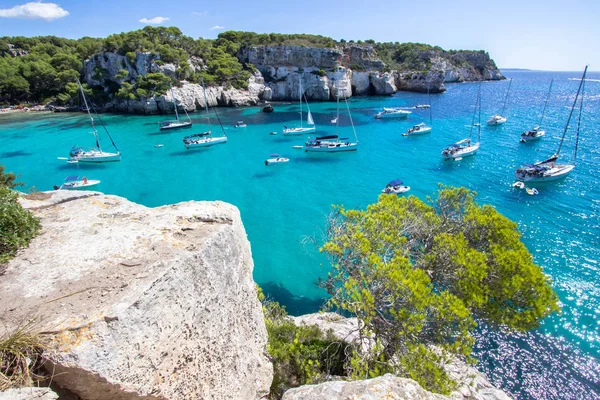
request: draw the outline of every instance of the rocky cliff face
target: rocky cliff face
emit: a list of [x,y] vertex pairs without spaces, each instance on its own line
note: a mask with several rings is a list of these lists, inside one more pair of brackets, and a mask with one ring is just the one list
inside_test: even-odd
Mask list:
[[23,204],[41,218],[43,231],[8,264],[0,282],[0,311],[4,327],[10,330],[33,317],[41,317],[37,328],[50,336],[53,347],[44,355],[55,382],[88,400],[128,399],[257,399],[268,393],[272,377],[272,366],[266,355],[267,334],[252,275],[253,264],[249,245],[237,208],[222,202],[189,202],[155,208],[146,208],[119,197],[90,192],[55,191],[45,200],[22,200]]
[[[210,106],[234,106],[255,105],[260,101],[289,101],[298,100],[301,81],[304,95],[311,101],[334,101],[339,94],[341,98],[356,95],[391,95],[400,90],[437,93],[445,91],[445,83],[468,81],[505,79],[486,53],[465,51],[440,53],[435,51],[425,51],[418,55],[421,67],[416,70],[388,71],[385,64],[380,60],[372,46],[361,46],[353,44],[332,48],[322,48],[299,46],[257,46],[243,47],[237,55],[240,62],[247,65],[252,64],[257,70],[250,79],[248,90],[241,90],[219,86],[206,88]],[[101,53],[84,62],[84,80],[90,85],[104,87],[107,91],[126,81],[132,81],[138,76],[156,71],[176,78],[178,65],[160,63],[158,54],[138,53],[133,61],[116,53]],[[108,104],[108,108],[117,111],[150,114],[173,112],[171,93],[161,96],[155,96],[133,100],[123,100],[115,99]],[[173,92],[180,111],[193,111],[204,106],[203,88],[199,84],[185,83]],[[193,71],[201,70],[204,66],[202,59],[194,58],[187,61]],[[118,74],[123,70],[128,71],[125,76]]]

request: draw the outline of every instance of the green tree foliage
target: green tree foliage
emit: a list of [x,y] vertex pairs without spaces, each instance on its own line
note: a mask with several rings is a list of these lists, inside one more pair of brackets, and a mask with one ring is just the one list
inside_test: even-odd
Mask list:
[[268,335],[267,350],[273,363],[274,375],[269,396],[273,399],[278,399],[282,397],[284,391],[290,388],[318,382],[330,375],[340,376],[345,375],[346,349],[348,345],[339,341],[329,332],[325,334],[315,326],[298,326],[289,318],[285,309],[276,302],[266,299],[259,287],[258,295],[263,307]]
[[11,259],[19,248],[27,245],[40,229],[39,220],[28,211],[22,208],[17,199],[18,193],[10,189],[22,184],[15,182],[16,176],[12,173],[4,173],[4,166],[0,165],[0,263],[4,263]]
[[451,356],[469,358],[474,339],[471,334],[478,320],[504,329],[525,330],[536,328],[544,317],[558,310],[557,297],[551,288],[547,277],[522,242],[517,225],[488,205],[480,206],[474,202],[475,193],[463,188],[441,187],[436,197],[426,203],[415,197],[382,196],[365,210],[347,210],[337,207],[329,222],[327,240],[321,250],[331,258],[332,270],[326,279],[321,282],[331,295],[330,306],[359,317],[362,337],[374,341],[371,351],[366,353],[356,349],[352,362],[351,375],[364,378],[391,371],[415,379],[428,389],[444,393],[451,391],[454,386],[442,368]]

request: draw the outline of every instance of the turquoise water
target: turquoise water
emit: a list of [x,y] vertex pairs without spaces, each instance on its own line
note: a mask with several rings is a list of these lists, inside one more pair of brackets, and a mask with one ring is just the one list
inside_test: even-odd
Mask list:
[[[85,114],[0,116],[0,161],[10,170],[21,173],[21,180],[40,190],[49,190],[69,175],[78,174],[103,181],[98,189],[151,207],[188,200],[222,200],[238,205],[251,243],[255,264],[255,280],[293,313],[315,312],[322,303],[324,294],[314,283],[328,268],[310,239],[320,239],[331,203],[361,208],[375,201],[385,183],[398,177],[412,188],[410,194],[423,198],[436,191],[438,183],[466,186],[479,192],[479,202],[490,203],[519,224],[526,244],[551,278],[564,308],[562,313],[546,320],[539,331],[522,335],[508,335],[480,328],[477,352],[481,367],[492,381],[518,398],[600,398],[600,264],[600,189],[597,175],[600,170],[599,124],[600,120],[600,82],[587,82],[577,169],[564,181],[537,186],[541,194],[533,197],[511,187],[514,170],[520,163],[538,161],[550,156],[555,150],[577,88],[576,73],[505,72],[514,79],[508,106],[509,121],[501,127],[482,127],[482,145],[477,156],[457,162],[443,162],[439,154],[444,146],[467,136],[478,84],[450,84],[446,93],[431,96],[434,128],[431,135],[401,138],[400,134],[427,115],[427,110],[416,110],[407,121],[374,120],[373,115],[384,106],[408,106],[427,102],[426,94],[400,93],[392,97],[355,98],[349,101],[361,145],[357,152],[334,154],[312,154],[290,148],[307,137],[281,137],[282,125],[293,126],[298,117],[298,104],[275,104],[276,113],[264,115],[259,108],[218,109],[228,133],[229,143],[201,150],[185,150],[180,137],[206,129],[203,111],[192,115],[194,129],[160,134],[156,124],[163,116],[101,115],[123,154],[121,163],[94,165],[68,164],[55,158],[66,156],[72,145],[92,146],[93,140]],[[501,111],[507,81],[482,83],[482,120]],[[518,139],[522,130],[537,126],[551,77],[555,80],[546,120],[547,136],[537,143],[521,144]],[[312,103],[311,108],[320,135],[335,133],[330,121],[335,111],[335,103]],[[264,161],[273,152],[291,159],[289,163],[265,167]],[[572,159],[574,131],[563,147],[564,160]],[[353,137],[346,115],[342,113],[340,135]],[[236,120],[243,119],[249,127],[233,129]],[[107,139],[102,137],[105,150],[111,148]],[[588,78],[599,79],[600,74],[590,73]]]

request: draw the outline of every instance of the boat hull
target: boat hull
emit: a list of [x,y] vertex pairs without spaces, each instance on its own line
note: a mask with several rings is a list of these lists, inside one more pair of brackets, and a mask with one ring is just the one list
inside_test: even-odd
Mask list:
[[191,122],[183,122],[185,123],[174,124],[170,125],[160,126],[160,131],[175,130],[189,128],[193,127]]
[[220,137],[216,138],[201,139],[196,143],[186,143],[184,142],[186,149],[204,148],[219,144],[222,144],[227,142],[227,137]]
[[542,175],[534,176],[533,175],[521,174],[518,172],[515,173],[515,178],[520,181],[527,182],[535,183],[546,182],[550,182],[555,181],[566,178],[569,174],[575,167],[574,165],[560,165],[554,167]]
[[545,136],[545,131],[538,131],[538,133],[534,136],[525,135],[521,135],[521,142],[528,142],[540,140],[541,138]]
[[446,159],[457,159],[472,156],[478,151],[479,147],[479,145],[474,145],[476,146],[469,146],[455,152],[451,154],[446,154],[442,153],[442,156]]
[[497,119],[491,119],[487,121],[487,125],[491,126],[500,125],[501,125],[507,122],[507,118],[501,117],[503,118]]
[[101,183],[101,181],[99,180],[88,180],[86,184],[84,181],[76,181],[68,184],[64,184],[60,186],[59,190],[79,190],[86,189],[89,187],[97,185]]
[[408,117],[411,113],[409,112],[381,112],[375,115],[376,120],[377,119],[407,119]]
[[307,133],[315,132],[316,131],[316,127],[311,127],[302,128],[284,129],[282,135],[284,136],[296,136],[301,135]]
[[405,133],[402,135],[405,136],[422,135],[431,133],[432,128],[430,127],[424,127],[426,128],[421,128],[418,130],[409,130]]
[[341,144],[339,145],[315,146],[304,146],[305,152],[316,152],[320,153],[329,152],[334,152],[355,151],[359,148],[357,143],[352,143],[354,144],[346,145]]
[[112,162],[116,162],[121,161],[121,153],[102,153],[104,154],[85,157],[86,156],[74,158],[73,157],[72,161],[76,161],[79,163],[95,163]]

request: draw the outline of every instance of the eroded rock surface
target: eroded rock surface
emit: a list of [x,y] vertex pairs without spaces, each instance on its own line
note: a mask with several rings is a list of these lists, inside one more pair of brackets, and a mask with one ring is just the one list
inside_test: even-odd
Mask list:
[[59,398],[57,394],[49,388],[31,387],[25,387],[27,388],[10,389],[0,392],[0,400],[54,400]]
[[188,202],[149,209],[119,197],[92,192],[71,192],[55,191],[50,199],[22,201],[41,219],[43,231],[9,263],[0,281],[0,313],[4,325],[10,329],[35,316],[40,317],[38,328],[52,338],[52,349],[45,354],[47,368],[54,373],[54,381],[88,400],[113,399],[256,399],[268,392],[272,378],[272,366],[265,354],[267,335],[252,275],[253,264],[249,244],[237,207],[221,202]]

